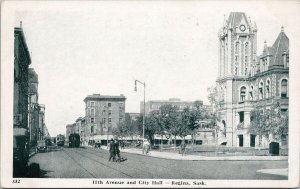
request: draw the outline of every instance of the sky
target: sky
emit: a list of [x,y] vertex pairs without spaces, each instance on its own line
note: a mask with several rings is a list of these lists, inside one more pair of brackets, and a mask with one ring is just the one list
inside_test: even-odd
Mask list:
[[138,85],[138,91],[134,92],[134,80],[137,79],[146,83],[146,100],[166,100],[170,98],[178,98],[189,101],[203,100],[205,104],[209,104],[207,97],[207,88],[215,84],[218,71],[218,30],[222,27],[224,16],[228,18],[229,13],[234,11],[243,12],[257,23],[258,30],[257,43],[258,55],[262,52],[265,39],[271,47],[283,26],[287,35],[291,39],[295,21],[292,13],[295,9],[295,1],[287,1],[284,5],[279,1],[164,1],[91,1],[87,3],[78,1],[70,2],[52,2],[35,2],[35,7],[25,6],[15,13],[14,26],[18,27],[21,20],[32,61],[30,67],[34,68],[39,78],[39,104],[46,104],[45,121],[51,136],[66,132],[66,125],[74,122],[79,117],[83,117],[85,113],[85,105],[83,101],[86,96],[95,93],[99,93],[103,95],[116,95],[124,94],[126,98],[126,112],[140,112],[140,103],[143,99],[143,86]]

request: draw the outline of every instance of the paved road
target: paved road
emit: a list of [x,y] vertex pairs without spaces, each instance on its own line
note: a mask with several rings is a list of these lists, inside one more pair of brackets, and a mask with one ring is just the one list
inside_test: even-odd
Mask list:
[[262,173],[258,173],[255,171],[262,169],[269,169],[288,168],[288,161],[194,161],[172,160],[143,156],[135,154],[123,153],[121,154],[129,159],[127,161],[119,163],[107,161],[109,155],[106,150],[86,148],[63,148],[60,150],[37,154],[30,159],[31,162],[39,163],[42,170],[43,177],[58,178],[150,178],[173,179],[256,179],[270,180],[277,179],[287,179],[287,177]]

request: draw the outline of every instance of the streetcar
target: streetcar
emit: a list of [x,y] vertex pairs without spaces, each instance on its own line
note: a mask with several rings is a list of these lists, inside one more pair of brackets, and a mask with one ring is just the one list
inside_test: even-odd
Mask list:
[[80,135],[75,133],[71,134],[70,133],[69,140],[69,146],[70,148],[79,147],[80,145]]
[[57,134],[56,141],[56,145],[59,146],[64,146],[65,140],[65,136],[61,134],[59,134],[58,136]]

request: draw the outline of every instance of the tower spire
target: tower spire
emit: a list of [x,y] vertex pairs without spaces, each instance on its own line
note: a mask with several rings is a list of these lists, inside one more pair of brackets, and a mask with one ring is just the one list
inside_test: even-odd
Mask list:
[[225,28],[227,26],[226,15],[224,13],[223,26]]

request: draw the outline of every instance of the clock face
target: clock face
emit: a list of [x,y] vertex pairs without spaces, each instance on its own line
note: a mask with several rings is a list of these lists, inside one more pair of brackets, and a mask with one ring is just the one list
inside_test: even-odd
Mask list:
[[246,30],[246,26],[244,25],[240,25],[240,27],[239,27],[241,31],[245,31]]

